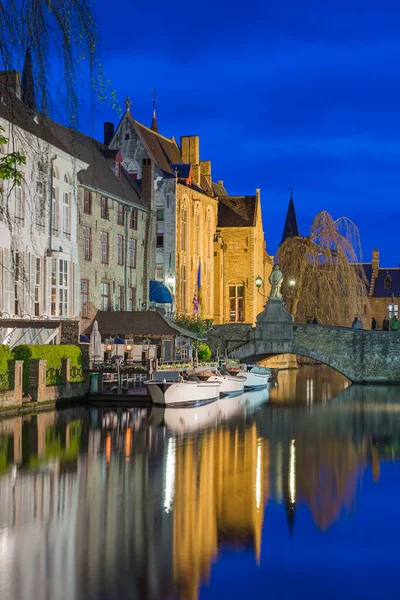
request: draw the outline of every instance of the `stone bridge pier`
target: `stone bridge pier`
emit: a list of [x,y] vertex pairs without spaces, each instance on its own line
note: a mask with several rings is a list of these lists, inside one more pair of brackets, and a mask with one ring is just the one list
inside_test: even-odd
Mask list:
[[350,328],[319,325],[294,325],[292,316],[286,311],[284,303],[279,299],[270,299],[266,304],[263,312],[258,315],[256,325],[247,335],[247,341],[234,350],[235,357],[243,361],[257,362],[271,356],[288,353],[317,360],[335,369],[355,383],[364,384],[400,383],[400,332],[357,330]]

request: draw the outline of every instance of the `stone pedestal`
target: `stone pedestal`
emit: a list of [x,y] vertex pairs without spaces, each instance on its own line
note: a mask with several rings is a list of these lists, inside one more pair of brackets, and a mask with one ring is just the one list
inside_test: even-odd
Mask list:
[[293,318],[291,314],[286,311],[284,303],[281,299],[273,298],[268,300],[264,307],[264,311],[257,316],[256,326],[254,333],[254,338],[255,342],[261,341],[268,342],[287,342],[291,343],[293,339]]

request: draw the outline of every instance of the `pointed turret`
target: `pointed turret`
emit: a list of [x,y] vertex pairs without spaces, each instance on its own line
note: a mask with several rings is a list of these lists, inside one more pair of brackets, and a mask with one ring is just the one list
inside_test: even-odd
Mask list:
[[37,111],[34,83],[32,58],[31,53],[29,45],[26,50],[25,59],[23,68],[21,88],[21,99],[29,109],[35,112]]
[[156,132],[158,133],[158,127],[156,117],[156,109],[154,108],[153,112],[153,116],[151,125],[151,129]]
[[282,238],[280,245],[287,239],[291,237],[295,237],[299,236],[299,232],[294,204],[293,197],[293,191],[290,187],[290,198]]

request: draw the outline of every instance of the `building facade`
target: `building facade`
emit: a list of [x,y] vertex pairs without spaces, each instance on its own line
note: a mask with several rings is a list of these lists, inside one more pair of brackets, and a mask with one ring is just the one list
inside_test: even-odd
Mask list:
[[[202,296],[201,309],[202,315],[207,318],[213,318],[214,304],[214,276],[213,243],[217,220],[218,201],[217,197],[218,185],[211,181],[211,162],[200,160],[198,136],[182,136],[180,148],[174,138],[170,139],[158,133],[154,118],[151,129],[135,121],[131,113],[127,101],[127,109],[116,131],[106,141],[112,149],[119,148],[124,158],[124,164],[131,177],[140,184],[143,199],[156,208],[156,262],[153,277],[170,288],[173,296],[172,312],[180,314],[193,314],[193,300],[198,291],[199,281]],[[150,185],[151,177],[145,178],[149,172],[152,177],[154,185]],[[111,124],[105,124],[106,132]]]
[[52,131],[47,121],[31,113],[20,99],[19,73],[13,72],[6,77],[2,77],[0,111],[0,126],[8,143],[0,147],[0,152],[5,154],[18,151],[25,157],[25,164],[21,165],[22,177],[20,185],[14,185],[10,180],[1,182],[0,205],[0,308],[3,318],[23,317],[42,318],[58,320],[78,319],[80,310],[79,299],[80,290],[77,239],[78,206],[76,173],[89,167],[86,162],[75,157]]

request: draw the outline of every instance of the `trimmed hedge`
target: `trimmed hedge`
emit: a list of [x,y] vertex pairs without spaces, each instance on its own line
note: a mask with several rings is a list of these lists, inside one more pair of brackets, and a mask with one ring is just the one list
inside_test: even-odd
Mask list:
[[0,370],[1,374],[0,383],[0,390],[9,390],[9,366],[8,361],[12,360],[12,356],[11,351],[8,345],[0,345]]
[[[82,355],[81,350],[78,346],[72,345],[21,345],[13,348],[12,355],[15,360],[24,360],[23,373],[23,388],[26,389],[29,387],[29,359],[41,359],[47,361],[47,370],[51,368],[56,369],[60,369],[62,365],[62,358],[66,358],[71,359],[71,369],[74,367],[82,368]],[[48,376],[46,378],[46,385],[62,384],[61,379],[55,381]],[[78,375],[74,377],[71,374],[71,382],[78,382],[82,381],[82,377]]]

